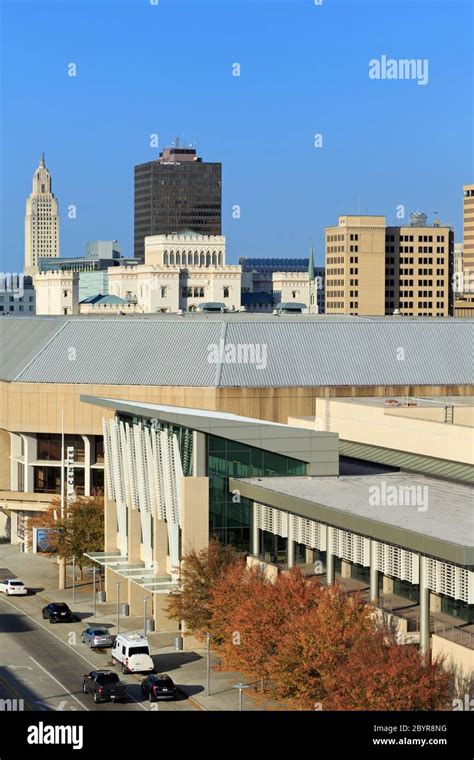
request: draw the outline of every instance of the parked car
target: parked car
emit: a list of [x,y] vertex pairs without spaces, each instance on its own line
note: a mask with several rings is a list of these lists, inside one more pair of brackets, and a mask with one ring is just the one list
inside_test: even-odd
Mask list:
[[130,634],[118,634],[115,639],[111,654],[113,659],[121,663],[122,673],[151,673],[154,669],[154,664],[150,654],[149,644],[147,638],[141,634],[134,633]]
[[49,623],[64,622],[73,622],[73,614],[67,604],[63,603],[58,603],[52,602],[42,609],[42,615],[43,619],[49,619]]
[[108,629],[95,626],[97,627],[90,627],[81,633],[81,639],[82,643],[88,644],[90,648],[101,648],[112,647],[115,639],[115,636],[109,633]]
[[160,699],[176,699],[176,687],[171,677],[167,674],[151,674],[142,681],[141,686],[142,695],[148,696],[150,702],[156,701]]
[[125,702],[127,698],[127,693],[126,684],[120,681],[119,677],[115,672],[108,670],[96,670],[84,675],[83,686],[83,692],[93,694],[93,702],[97,703],[110,700],[114,702]]
[[26,595],[28,591],[23,582],[17,578],[15,579],[4,579],[0,584],[0,592],[2,592],[9,596],[12,595]]

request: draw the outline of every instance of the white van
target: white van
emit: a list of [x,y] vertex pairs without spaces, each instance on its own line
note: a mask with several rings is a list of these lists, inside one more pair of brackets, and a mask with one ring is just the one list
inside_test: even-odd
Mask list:
[[111,653],[112,659],[121,663],[122,673],[138,672],[139,673],[151,673],[154,669],[154,664],[150,654],[149,645],[146,637],[141,634],[134,633],[130,634],[120,634],[116,636]]

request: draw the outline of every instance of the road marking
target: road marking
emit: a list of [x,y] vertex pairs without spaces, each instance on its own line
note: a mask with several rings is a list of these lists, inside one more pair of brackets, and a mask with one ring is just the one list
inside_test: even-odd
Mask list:
[[[5,599],[2,599],[1,601],[8,605],[28,618],[37,625],[46,631],[47,633],[55,638],[78,656],[80,657],[91,666],[93,670],[97,669],[97,665],[82,654],[52,631],[50,630],[44,625],[38,621],[28,613]],[[151,711],[129,693],[128,697],[134,701],[142,709],[146,711]],[[78,703],[82,706],[82,703]]]
[[66,688],[65,688],[63,684],[45,668],[36,660],[30,655],[30,660],[33,662],[45,673],[54,681],[59,685],[62,690],[76,701],[80,706],[83,710],[89,711],[89,708],[82,704],[77,697]]

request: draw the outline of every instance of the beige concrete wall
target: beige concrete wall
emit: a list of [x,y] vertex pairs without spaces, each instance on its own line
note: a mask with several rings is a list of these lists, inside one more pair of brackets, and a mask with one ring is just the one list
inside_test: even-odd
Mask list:
[[474,650],[456,643],[436,634],[432,634],[432,658],[440,655],[446,657],[444,665],[447,669],[454,668],[456,675],[456,679],[459,685],[465,679],[472,679],[474,672]]
[[209,541],[209,479],[205,477],[186,477],[181,479],[182,489],[182,531],[181,535],[182,543],[182,556],[186,556],[192,550],[197,551],[207,548]]
[[[315,399],[325,396],[325,388],[214,388],[154,386],[75,385],[47,383],[10,383],[1,381],[0,386],[0,429],[16,432],[61,432],[61,411],[64,410],[65,433],[102,435],[102,418],[111,419],[114,415],[113,411],[80,402],[80,395],[88,395],[227,412],[254,418],[286,423],[289,417],[315,416]],[[398,386],[391,389],[394,395],[428,396],[445,395],[469,395],[474,393],[474,386]],[[357,397],[386,396],[386,388],[381,386],[346,386],[332,389],[335,397]]]
[[[405,413],[403,409],[397,410],[363,403],[359,404],[331,398],[330,405],[330,432],[337,432],[342,440],[351,441],[429,456],[474,465],[474,448],[472,442],[472,430],[467,426],[437,422],[429,419],[413,419],[409,410]],[[326,399],[315,399],[316,417],[312,420],[313,427],[324,429],[326,418]],[[298,420],[291,418],[291,424],[311,426],[311,422]]]

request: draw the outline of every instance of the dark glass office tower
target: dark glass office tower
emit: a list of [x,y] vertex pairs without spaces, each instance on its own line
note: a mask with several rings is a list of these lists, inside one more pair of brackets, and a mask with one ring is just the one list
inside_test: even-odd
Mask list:
[[205,162],[197,156],[194,148],[182,147],[178,145],[164,149],[157,160],[135,166],[134,185],[134,257],[144,260],[144,237],[152,235],[170,234],[190,230],[207,235],[221,235],[221,163]]

